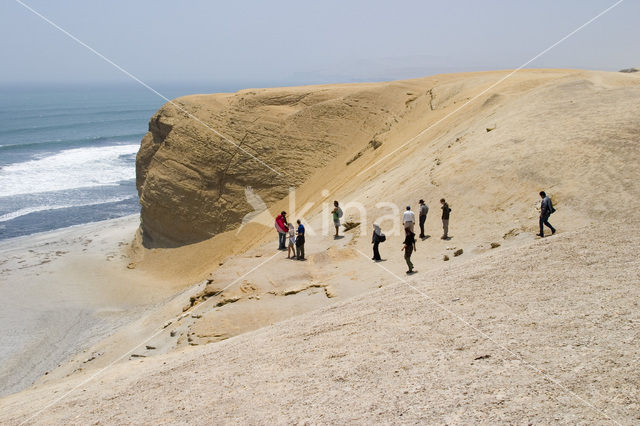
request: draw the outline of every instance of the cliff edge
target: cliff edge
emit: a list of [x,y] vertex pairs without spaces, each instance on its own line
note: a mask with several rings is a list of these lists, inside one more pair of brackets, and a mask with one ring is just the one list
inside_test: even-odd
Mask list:
[[148,132],[142,140],[136,163],[137,186],[140,198],[143,237],[146,246],[174,246],[195,243],[236,227],[245,215],[254,211],[245,196],[245,188],[250,187],[267,205],[286,197],[290,187],[297,187],[313,173],[341,154],[356,152],[366,146],[377,147],[373,140],[390,129],[409,110],[418,90],[424,92],[423,88],[411,82],[321,86],[245,90],[232,94],[193,95],[180,98],[166,104],[150,119]]

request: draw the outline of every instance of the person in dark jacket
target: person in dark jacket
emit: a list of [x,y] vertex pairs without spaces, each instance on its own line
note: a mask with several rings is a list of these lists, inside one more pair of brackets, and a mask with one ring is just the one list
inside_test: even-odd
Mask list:
[[423,199],[422,199],[420,200],[419,201],[419,216],[420,234],[420,238],[424,239],[425,237],[426,239],[425,231],[424,227],[428,212],[429,208],[428,207],[425,203]]
[[305,260],[305,253],[304,249],[305,239],[305,229],[298,218],[297,222],[298,226],[297,233],[296,242],[297,260]]
[[404,241],[402,250],[405,252],[404,257],[409,269],[406,273],[410,274],[414,272],[413,268],[413,264],[411,261],[411,255],[416,249],[416,244],[415,235],[409,228],[405,228],[405,232],[406,236]]
[[448,204],[443,197],[440,201],[442,205],[442,215],[443,231],[443,235],[440,239],[448,239],[448,233],[449,219],[451,210],[448,205]]
[[372,237],[373,251],[373,256],[372,260],[376,261],[380,261],[382,260],[380,256],[379,250],[378,248],[381,241],[382,234],[381,229],[375,222],[373,226],[374,229]]
[[543,190],[539,194],[542,199],[541,204],[541,208],[539,221],[539,225],[540,231],[538,235],[541,237],[544,237],[544,227],[545,225],[551,229],[552,234],[555,234],[556,230],[548,221],[549,217],[555,210],[553,207],[551,200]]

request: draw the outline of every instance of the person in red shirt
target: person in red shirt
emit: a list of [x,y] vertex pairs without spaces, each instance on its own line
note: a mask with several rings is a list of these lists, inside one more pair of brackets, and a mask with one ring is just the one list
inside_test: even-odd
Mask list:
[[289,229],[287,223],[286,212],[282,210],[281,214],[276,217],[275,222],[275,227],[278,233],[279,237],[279,246],[278,250],[287,250],[286,245],[287,234]]

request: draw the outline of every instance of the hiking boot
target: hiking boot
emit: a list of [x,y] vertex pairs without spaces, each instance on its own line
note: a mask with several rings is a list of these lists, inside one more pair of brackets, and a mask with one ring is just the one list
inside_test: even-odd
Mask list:
[[556,233],[556,229],[554,227],[552,230],[552,235]]

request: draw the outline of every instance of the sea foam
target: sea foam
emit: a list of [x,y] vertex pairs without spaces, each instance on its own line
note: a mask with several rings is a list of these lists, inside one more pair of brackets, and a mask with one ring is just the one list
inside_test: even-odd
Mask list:
[[138,150],[139,144],[113,146],[69,149],[41,158],[7,165],[0,169],[0,197],[27,194],[66,190],[77,188],[85,188],[117,184],[122,181],[130,180],[135,178],[135,169],[133,156]]

